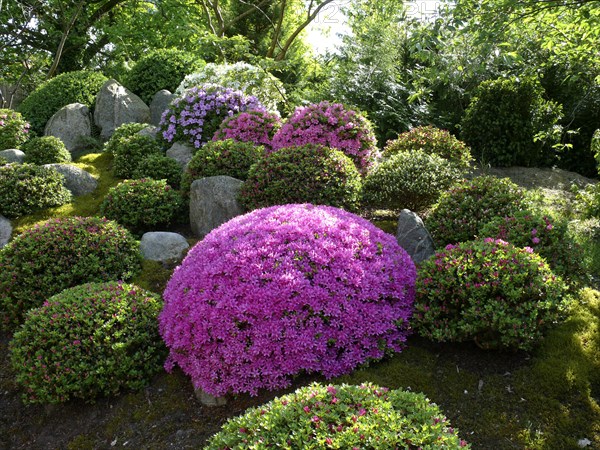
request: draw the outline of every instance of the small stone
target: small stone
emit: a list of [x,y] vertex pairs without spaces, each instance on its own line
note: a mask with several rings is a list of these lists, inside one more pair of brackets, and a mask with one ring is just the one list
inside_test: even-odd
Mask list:
[[162,114],[169,106],[170,103],[176,95],[169,91],[163,89],[155,94],[150,104],[150,110],[151,118],[150,123],[153,125],[158,126],[160,122]]
[[65,187],[71,192],[73,196],[83,196],[92,193],[97,188],[98,182],[90,173],[78,167],[67,164],[46,164],[44,167],[52,168],[64,176],[65,182]]
[[431,236],[425,227],[421,218],[415,213],[407,209],[401,211],[399,216],[396,236],[398,243],[411,257],[414,263],[418,264],[435,254],[435,248],[433,240]]
[[585,438],[578,440],[578,446],[581,448],[585,448],[591,445],[592,443],[589,439]]
[[153,139],[156,139],[157,134],[159,130],[157,126],[150,125],[140,131],[136,134],[149,137]]
[[8,219],[1,215],[0,216],[0,249],[6,245],[9,241],[11,237],[12,233],[12,227],[11,223]]
[[74,103],[65,106],[55,113],[51,118],[46,125],[44,133],[45,136],[53,136],[62,140],[66,148],[71,152],[79,150],[85,147],[85,138],[91,137],[91,116],[89,108],[85,105],[80,103]]
[[20,150],[16,149],[8,149],[0,151],[0,157],[5,159],[10,163],[15,163],[22,164],[24,160],[25,156],[25,153]]
[[196,397],[202,405],[210,407],[224,406],[227,404],[227,400],[225,396],[217,397],[207,393],[201,389],[196,389],[195,392]]
[[185,238],[179,234],[170,232],[147,232],[142,235],[140,244],[140,248],[142,255],[145,259],[164,262],[181,259],[184,252],[190,247]]
[[193,148],[191,145],[177,142],[166,152],[166,156],[175,160],[182,168],[183,170],[191,160],[193,155]]

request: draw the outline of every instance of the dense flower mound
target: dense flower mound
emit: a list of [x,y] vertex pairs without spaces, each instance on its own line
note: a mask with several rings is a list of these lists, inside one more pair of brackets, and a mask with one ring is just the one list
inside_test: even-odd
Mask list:
[[376,139],[370,122],[362,115],[355,111],[347,109],[341,104],[324,101],[319,103],[297,108],[275,135],[273,141],[273,148],[277,150],[286,147],[310,144],[319,144],[338,149],[348,155],[354,162],[361,173],[365,174],[373,164],[377,156]]
[[38,225],[17,236],[0,251],[0,316],[6,324],[19,323],[27,310],[39,306],[49,297],[67,288],[88,282],[131,279],[140,269],[140,259],[139,244],[128,231],[114,222],[97,218],[71,217],[51,220]]
[[421,265],[418,276],[414,318],[411,323],[419,334],[436,341],[452,341],[459,342],[473,340],[481,346],[487,348],[507,348],[529,350],[542,336],[545,329],[560,317],[566,303],[566,286],[560,278],[554,275],[543,259],[529,248],[520,248],[501,240],[487,238],[454,245],[450,244]]
[[221,140],[232,139],[236,141],[253,143],[264,147],[267,152],[272,152],[272,141],[275,134],[281,126],[281,120],[278,114],[262,111],[246,111],[227,118],[222,122],[218,130],[213,137],[213,140]]
[[163,112],[159,127],[162,138],[168,143],[179,141],[190,142],[196,149],[211,139],[225,118],[247,110],[264,110],[263,106],[257,98],[252,96],[247,96],[242,92],[216,85],[205,84],[200,86],[191,88],[172,101],[169,107]]
[[117,394],[121,389],[139,389],[146,385],[153,375],[159,371],[164,357],[164,346],[160,339],[156,320],[161,307],[161,302],[158,296],[134,286],[120,282],[90,283],[67,289],[45,301],[41,307],[29,311],[23,324],[15,334],[10,346],[12,365],[14,369],[16,381],[24,390],[24,401],[28,403],[59,403],[75,398],[91,401],[100,396]]
[[405,448],[442,449],[452,449],[470,448],[466,441],[459,438],[457,430],[453,428],[437,406],[429,401],[423,394],[384,388],[368,383],[360,385],[321,385],[315,383],[309,386],[300,388],[292,393],[275,399],[265,405],[247,410],[242,416],[231,419],[223,425],[221,431],[211,438],[205,450],[217,450],[239,448],[248,448],[249,443],[260,443],[262,448],[305,449],[342,449],[347,450],[362,449],[385,450]]
[[315,372],[331,377],[347,373],[366,361],[380,359],[388,352],[402,350],[409,329],[408,322],[411,314],[416,273],[414,263],[393,237],[358,216],[332,207],[294,204],[261,209],[233,219],[214,230],[195,246],[174,273],[164,293],[165,305],[159,318],[161,334],[170,350],[167,368],[179,365],[191,378],[194,386],[214,395],[245,392],[256,394],[259,388],[276,389],[289,385],[292,377],[302,371]]
[[21,144],[25,143],[29,137],[29,132],[30,124],[24,120],[21,114],[10,109],[0,109],[0,150],[8,149],[19,148]]

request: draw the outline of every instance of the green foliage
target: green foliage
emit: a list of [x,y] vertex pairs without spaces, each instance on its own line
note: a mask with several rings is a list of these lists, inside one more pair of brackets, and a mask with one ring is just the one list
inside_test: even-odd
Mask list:
[[132,178],[135,171],[144,158],[153,155],[163,155],[161,147],[156,140],[148,136],[134,134],[134,136],[119,138],[113,148],[114,152],[114,157],[113,168],[115,176],[123,179]]
[[34,91],[19,105],[18,110],[31,124],[32,130],[42,136],[46,122],[61,108],[72,103],[81,103],[93,109],[96,96],[102,86],[108,79],[97,71],[77,71],[64,73],[43,83]]
[[0,310],[5,323],[14,325],[20,323],[26,311],[39,306],[48,298],[67,288],[88,282],[120,280],[129,280],[140,270],[139,244],[128,231],[114,222],[98,218],[69,217],[61,219],[54,219],[35,226],[12,239],[0,252]]
[[544,330],[564,313],[566,304],[566,286],[561,279],[554,275],[546,263],[530,249],[521,249],[501,240],[487,239],[465,242],[455,245],[450,244],[420,266],[417,280],[415,306],[412,324],[420,335],[436,341],[462,342],[472,340],[484,348],[507,348],[529,350],[542,337]]
[[434,153],[429,153],[424,150],[418,149],[414,150],[395,152],[372,170],[365,178],[363,198],[365,205],[372,207],[397,210],[406,208],[418,212],[422,212],[436,202],[441,193],[447,190],[450,186],[461,178],[461,171],[453,164],[444,158]]
[[161,154],[151,154],[151,155],[144,157],[137,166],[133,173],[133,179],[149,178],[157,180],[165,179],[168,185],[175,189],[179,189],[182,176],[182,168],[175,160]]
[[8,160],[5,158],[0,156],[0,166],[8,164]]
[[125,83],[128,88],[142,99],[145,103],[149,105],[154,95],[160,90],[164,89],[174,92],[186,75],[200,68],[206,63],[197,57],[192,53],[177,49],[173,48],[169,49],[158,49],[150,51],[139,59],[128,74]]
[[29,137],[29,123],[25,121],[20,113],[9,109],[0,109],[0,150],[9,149],[18,149],[22,144],[26,142]]
[[459,140],[447,131],[431,126],[420,126],[399,135],[397,139],[388,142],[382,154],[385,158],[400,152],[410,152],[418,150],[422,150],[428,154],[438,155],[456,164],[459,168],[464,169],[469,168],[472,159],[469,147],[463,142]]
[[247,180],[242,187],[240,197],[242,203],[248,210],[269,206],[296,203],[324,204],[355,211],[359,205],[362,186],[361,177],[352,160],[341,151],[324,146],[307,144],[309,145],[283,148],[262,158],[250,168]]
[[595,159],[597,163],[598,174],[600,175],[600,129],[599,129],[594,132],[590,146],[591,150],[594,155]]
[[161,227],[166,227],[174,223],[182,207],[182,199],[179,193],[166,183],[166,180],[141,179],[137,180],[126,180],[115,187],[111,188],[100,207],[100,214],[119,223],[136,233],[154,230]]
[[426,220],[426,224],[434,240],[438,246],[470,240],[474,238],[481,227],[492,219],[497,216],[501,217],[513,214],[521,209],[524,203],[525,194],[519,187],[508,179],[500,179],[490,176],[480,176],[469,181],[464,180],[451,187],[448,192],[444,193],[434,207],[431,214]]
[[21,328],[16,332],[10,345],[11,363],[16,375],[16,382],[24,391],[23,399],[27,403],[61,403],[76,398],[91,401],[100,396],[114,395],[123,389],[139,390],[148,383],[153,375],[160,371],[165,353],[158,330],[157,318],[162,306],[160,297],[136,286],[119,282],[90,283],[67,289],[49,299],[40,307],[29,311]]
[[528,166],[548,165],[553,160],[552,147],[559,140],[561,129],[556,125],[561,116],[560,105],[543,99],[543,89],[536,80],[529,78],[523,79],[512,78],[485,81],[479,85],[461,123],[461,137],[472,149],[480,163],[506,167],[515,165]]
[[64,177],[54,169],[28,164],[9,164],[0,167],[0,214],[12,218],[29,214],[37,210],[65,204],[71,200],[71,194],[64,186]]
[[119,147],[119,143],[121,139],[131,137],[135,135],[140,131],[148,127],[148,124],[140,123],[126,123],[119,126],[114,132],[109,139],[104,145],[104,151],[113,155],[116,153],[116,149]]
[[385,450],[395,448],[406,448],[407,442],[413,448],[441,448],[448,449],[471,448],[465,441],[459,438],[456,430],[452,428],[438,407],[422,394],[399,390],[391,390],[368,383],[359,386],[345,385],[322,385],[314,383],[290,394],[277,398],[262,406],[249,409],[241,416],[229,420],[216,435],[212,437],[205,448],[209,450],[228,448],[245,448],[249,442],[260,442],[262,446],[289,449],[322,449],[326,448],[345,449],[362,449]]
[[184,172],[181,183],[183,192],[189,193],[190,187],[193,181],[200,178],[222,175],[226,175],[243,181],[247,179],[250,167],[260,159],[264,154],[264,148],[249,142],[240,142],[230,139],[220,141],[210,141],[198,149],[187,166]]
[[588,185],[585,189],[578,191],[577,196],[577,201],[581,204],[583,208],[583,212],[584,216],[589,218],[591,217],[600,218],[600,183]]
[[25,154],[24,162],[32,164],[40,165],[58,163],[66,163],[71,162],[71,155],[63,143],[59,138],[52,136],[46,136],[42,137],[35,137],[31,139],[23,145],[22,150]]

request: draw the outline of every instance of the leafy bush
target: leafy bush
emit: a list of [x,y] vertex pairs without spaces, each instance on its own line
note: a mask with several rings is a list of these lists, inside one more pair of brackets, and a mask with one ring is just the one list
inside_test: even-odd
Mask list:
[[591,150],[596,160],[598,169],[598,174],[600,174],[600,129],[597,129],[594,134],[590,146],[591,144]]
[[109,139],[104,145],[104,151],[113,155],[116,153],[116,149],[120,146],[120,141],[124,138],[128,138],[133,136],[148,126],[148,124],[140,123],[127,123],[119,126],[114,132]]
[[444,158],[434,153],[430,154],[420,149],[409,151],[404,151],[393,154],[390,158],[383,161],[365,177],[364,186],[364,201],[367,206],[399,210],[405,208],[419,212],[423,211],[436,202],[441,193],[445,191],[461,177],[461,171],[454,165]]
[[153,97],[160,90],[165,89],[174,92],[187,74],[203,66],[206,63],[201,59],[197,58],[194,54],[178,49],[156,49],[150,51],[139,59],[127,75],[125,83],[128,88],[142,99],[146,104],[150,104]]
[[25,154],[24,162],[39,165],[58,163],[66,163],[71,162],[71,155],[62,140],[53,136],[45,136],[43,137],[35,137],[31,139],[23,145],[22,150]]
[[284,148],[262,158],[250,168],[247,180],[241,188],[240,199],[243,205],[249,209],[292,203],[304,203],[323,204],[353,210],[358,208],[360,201],[362,182],[360,175],[350,158],[338,150],[320,145],[308,145]]
[[124,179],[133,177],[135,171],[144,158],[154,155],[163,155],[163,152],[156,140],[148,136],[134,134],[133,136],[120,138],[116,143],[114,147],[114,151],[113,172],[115,176]]
[[161,342],[156,320],[161,308],[161,301],[157,295],[122,282],[90,283],[67,289],[45,301],[43,305],[28,312],[24,323],[14,335],[10,345],[11,359],[17,382],[25,391],[23,398],[26,403],[58,403],[77,398],[92,402],[96,397],[116,394],[122,389],[140,389],[148,383],[153,375],[159,371],[164,357],[164,346]]
[[211,63],[207,64],[198,72],[187,75],[177,89],[175,94],[182,95],[191,88],[207,84],[212,84],[243,92],[245,95],[255,97],[270,111],[278,111],[278,104],[285,102],[285,89],[281,81],[264,69],[244,62],[239,62],[232,64],[219,64]]
[[182,191],[188,193],[191,185],[194,180],[201,178],[222,175],[226,175],[241,180],[246,180],[251,166],[258,161],[264,153],[264,148],[260,146],[256,146],[252,143],[242,142],[238,142],[231,139],[220,141],[211,141],[207,143],[202,147],[198,149],[185,169],[182,179]]
[[0,166],[8,164],[8,160],[5,158],[0,156]]
[[262,111],[246,111],[227,118],[222,122],[212,140],[220,140],[231,139],[242,142],[250,142],[256,145],[262,145],[267,152],[272,152],[272,143],[274,135],[281,126],[281,121],[279,116],[273,113]]
[[553,274],[543,259],[529,248],[518,248],[504,241],[487,238],[448,246],[420,266],[417,283],[417,297],[415,301],[415,312],[411,324],[420,335],[436,341],[452,341],[459,342],[473,340],[483,348],[507,348],[529,350],[542,337],[544,330],[560,317],[566,305],[566,287],[562,280]]
[[561,130],[557,124],[561,117],[561,108],[559,104],[544,100],[544,91],[537,81],[529,78],[521,80],[513,78],[483,81],[478,87],[461,123],[461,137],[470,146],[478,161],[495,166],[509,166],[518,165],[525,166],[548,165],[553,160],[552,145],[558,142]]
[[45,126],[54,113],[66,105],[74,103],[81,103],[93,109],[96,96],[102,86],[108,79],[97,71],[75,71],[61,74],[43,83],[35,90],[19,105],[18,110],[31,124],[32,130],[39,135],[43,134]]
[[27,310],[40,306],[48,298],[67,288],[88,282],[120,280],[129,280],[140,270],[139,244],[128,231],[114,222],[98,218],[70,217],[51,220],[35,226],[12,239],[0,252],[0,307],[5,323],[18,324]]
[[16,149],[20,148],[21,144],[25,143],[29,137],[29,130],[30,124],[24,120],[21,114],[9,109],[0,109],[0,150],[9,149]]
[[314,383],[290,394],[277,398],[262,406],[249,409],[242,416],[230,419],[222,426],[221,431],[212,437],[206,446],[206,450],[220,450],[226,448],[245,448],[249,442],[259,442],[265,447],[315,449],[331,448],[338,449],[380,449],[407,448],[407,442],[410,448],[450,449],[471,448],[466,442],[458,437],[457,430],[452,428],[437,406],[429,401],[423,394],[399,390],[391,390],[368,383],[359,386],[349,385],[322,385]]
[[324,101],[304,107],[298,107],[275,135],[273,141],[273,148],[277,150],[282,148],[310,144],[319,144],[338,149],[350,157],[354,162],[361,173],[365,174],[373,164],[377,156],[376,140],[370,122],[362,115],[339,104]]
[[195,387],[217,396],[229,393],[248,392],[254,396],[260,388],[275,389],[289,385],[292,377],[303,371],[322,373],[326,377],[337,376],[350,371],[364,362],[382,358],[386,352],[402,350],[406,338],[413,297],[415,267],[407,253],[397,244],[396,239],[360,217],[336,208],[305,204],[278,206],[262,209],[234,218],[211,232],[191,250],[170,280],[164,293],[165,305],[159,318],[160,330],[170,352],[166,367],[170,370],[176,363],[190,376]]
[[595,184],[591,184],[587,186],[583,189],[577,192],[577,201],[582,205],[583,211],[584,216],[589,218],[592,217],[600,218],[600,183]]
[[157,180],[165,179],[168,185],[175,189],[179,189],[182,176],[182,170],[179,164],[173,159],[161,154],[151,154],[151,155],[144,157],[137,166],[133,173],[133,179],[149,178]]
[[10,218],[26,215],[38,210],[67,203],[71,200],[71,193],[64,186],[64,176],[53,169],[29,164],[9,164],[0,167],[0,214]]
[[481,226],[487,223],[496,216],[509,216],[522,209],[525,196],[524,191],[508,179],[499,179],[492,176],[481,176],[468,180],[464,180],[451,187],[448,192],[442,194],[438,202],[434,207],[431,214],[426,220],[426,224],[434,240],[438,246],[470,240],[474,238]]
[[110,189],[100,207],[100,214],[119,223],[136,232],[150,231],[160,227],[166,227],[175,222],[177,214],[181,212],[182,199],[179,193],[166,183],[166,180],[141,179],[137,180],[127,180]]
[[397,139],[388,142],[383,152],[383,157],[389,157],[397,153],[404,152],[410,152],[421,150],[428,154],[438,155],[456,164],[462,169],[467,169],[470,165],[472,159],[469,147],[446,130],[442,130],[433,126],[420,126],[399,135]]
[[265,107],[253,96],[248,97],[241,92],[215,85],[208,84],[188,89],[181,97],[173,99],[168,109],[164,111],[159,126],[162,138],[169,144],[177,141],[190,142],[197,148],[211,139],[224,119],[236,113],[248,110],[261,110]]

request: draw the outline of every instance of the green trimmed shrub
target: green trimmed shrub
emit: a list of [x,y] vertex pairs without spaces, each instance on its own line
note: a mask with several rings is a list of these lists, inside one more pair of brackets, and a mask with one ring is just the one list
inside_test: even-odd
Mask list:
[[5,158],[0,156],[0,166],[6,165],[8,164],[8,160]]
[[181,183],[182,173],[182,168],[175,160],[161,154],[153,154],[143,158],[133,173],[133,179],[149,178],[157,180],[165,179],[168,185],[175,189],[179,189]]
[[136,233],[153,230],[160,227],[167,227],[175,222],[181,210],[183,201],[179,193],[167,184],[165,180],[140,179],[138,180],[127,180],[110,189],[100,207],[100,213],[106,217],[116,221]]
[[20,113],[9,109],[0,109],[0,150],[9,149],[16,149],[20,148],[21,144],[25,143],[29,137],[29,130],[30,124],[26,121],[25,121]]
[[425,222],[437,246],[471,240],[475,238],[480,227],[487,223],[495,217],[509,216],[522,209],[525,201],[525,195],[524,191],[508,179],[501,179],[491,176],[481,176],[468,180],[463,180],[456,184],[442,195]]
[[5,324],[15,325],[20,323],[27,310],[40,306],[48,298],[67,288],[90,282],[95,282],[131,279],[141,268],[141,258],[138,243],[128,231],[116,223],[106,219],[90,217],[70,217],[59,219],[53,219],[37,225],[12,239],[0,252],[0,314]]
[[249,448],[250,443],[261,443],[257,448],[315,449],[369,449],[386,450],[396,448],[457,449],[470,447],[464,440],[460,439],[456,429],[452,428],[438,406],[430,402],[425,395],[401,390],[391,390],[368,383],[359,386],[349,385],[322,385],[314,383],[294,392],[275,399],[264,405],[248,409],[242,416],[230,419],[222,426],[221,430],[209,440],[204,450],[219,450],[227,448]]
[[501,240],[487,238],[454,245],[450,244],[422,263],[419,269],[413,318],[411,323],[418,334],[432,340],[442,342],[460,342],[473,340],[482,348],[504,348],[530,350],[551,324],[561,318],[567,307],[566,287],[561,278],[554,275],[543,259],[529,248],[520,248]]
[[429,125],[427,126],[419,126],[399,135],[395,140],[388,141],[386,146],[383,151],[383,156],[388,157],[401,152],[411,152],[419,150],[423,150],[426,154],[438,155],[454,163],[461,169],[468,169],[472,159],[469,147],[447,131]]
[[160,49],[152,50],[139,59],[127,75],[125,84],[130,90],[141,98],[146,104],[150,104],[154,95],[160,90],[165,89],[174,92],[187,74],[197,70],[206,64],[205,61],[197,57],[193,54],[179,49],[172,48],[170,49]]
[[30,214],[38,210],[61,205],[69,202],[72,197],[70,192],[64,186],[64,176],[53,169],[30,164],[9,164],[0,167],[0,214],[12,218]]
[[145,157],[153,155],[163,155],[163,152],[156,140],[148,136],[134,134],[133,136],[120,138],[114,148],[113,174],[116,177],[124,179],[133,178],[135,170]]
[[109,139],[104,145],[104,152],[106,152],[114,155],[116,151],[120,144],[120,140],[124,138],[128,138],[133,136],[148,126],[148,124],[140,123],[127,123],[119,126],[114,132]]
[[61,74],[43,83],[36,89],[19,105],[18,110],[31,124],[32,130],[39,135],[43,134],[46,123],[60,108],[73,103],[81,103],[93,110],[95,99],[102,86],[108,79],[97,71],[75,71]]
[[59,138],[52,136],[44,136],[42,137],[34,137],[22,146],[22,150],[25,154],[24,162],[32,164],[40,165],[58,163],[66,163],[71,162],[72,158],[64,143]]
[[461,138],[469,145],[477,160],[482,163],[503,167],[517,165],[530,167],[550,164],[553,160],[553,145],[559,142],[561,129],[558,123],[562,115],[562,108],[559,104],[543,99],[544,91],[538,81],[531,78],[520,79],[512,78],[484,81],[478,86],[461,122]]
[[365,178],[363,196],[364,204],[374,207],[396,210],[400,210],[405,208],[418,212],[422,212],[436,202],[441,193],[447,190],[450,186],[461,178],[461,170],[444,158],[436,154],[430,154],[422,149],[395,153],[375,167]]
[[268,206],[298,203],[307,203],[328,205],[355,211],[359,207],[362,187],[362,180],[359,172],[351,159],[341,151],[320,145],[307,144],[309,145],[283,148],[262,158],[251,167],[246,181],[241,188],[240,199],[245,208],[254,209]]
[[149,383],[152,376],[161,370],[165,352],[159,335],[157,317],[163,305],[159,296],[134,286],[120,282],[90,283],[67,289],[49,299],[40,307],[29,311],[22,326],[15,334],[10,344],[11,361],[17,384],[24,390],[23,399],[26,403],[58,403],[77,398],[92,402],[97,397],[117,394],[122,390],[139,390]]
[[252,165],[259,161],[264,154],[264,148],[253,143],[249,142],[240,142],[230,139],[220,141],[210,141],[197,150],[185,170],[182,177],[182,191],[188,193],[191,185],[194,180],[207,177],[222,175],[226,175],[243,181],[247,179],[249,170]]

